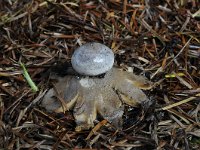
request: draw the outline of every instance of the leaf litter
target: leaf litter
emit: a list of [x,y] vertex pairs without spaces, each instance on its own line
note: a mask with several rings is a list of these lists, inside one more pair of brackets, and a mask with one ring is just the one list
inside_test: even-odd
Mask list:
[[[200,43],[199,39],[200,35],[199,13],[200,7],[198,0],[190,1],[183,0],[179,1],[158,1],[148,0],[144,1],[120,0],[99,1],[87,0],[59,0],[39,0],[35,1],[15,0],[17,1],[8,0],[0,3],[0,106],[0,148],[9,149],[178,149],[199,149],[200,137],[199,131],[200,111],[199,97],[200,75]],[[105,120],[96,123],[94,129],[78,132],[75,131],[75,123],[72,112],[68,111],[64,114],[48,113],[40,106],[40,100],[46,90],[52,86],[52,81],[49,77],[53,73],[61,75],[71,74],[69,64],[72,53],[76,48],[85,43],[94,41],[102,43],[112,48],[115,54],[115,65],[126,70],[132,69],[136,74],[145,76],[155,83],[155,87],[146,93],[151,100],[149,104],[140,108],[132,108],[126,105],[126,110],[123,118],[124,122],[122,130],[118,130]],[[39,91],[35,93],[31,91],[31,89],[24,78],[19,62],[24,63],[32,81],[38,86]]]

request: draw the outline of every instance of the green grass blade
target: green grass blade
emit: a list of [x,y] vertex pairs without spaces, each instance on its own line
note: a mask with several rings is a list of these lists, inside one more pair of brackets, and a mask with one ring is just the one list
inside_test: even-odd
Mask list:
[[29,74],[28,73],[27,69],[26,69],[24,64],[20,62],[20,66],[21,66],[23,70],[23,74],[29,85],[34,92],[37,92],[38,90],[38,88],[32,80]]

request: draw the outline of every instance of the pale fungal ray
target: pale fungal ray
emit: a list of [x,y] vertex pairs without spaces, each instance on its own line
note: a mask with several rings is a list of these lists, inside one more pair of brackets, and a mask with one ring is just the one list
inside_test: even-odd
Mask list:
[[42,105],[47,111],[52,112],[64,112],[72,108],[75,119],[77,125],[76,130],[79,131],[83,130],[88,129],[94,126],[94,121],[98,114],[115,126],[121,129],[122,123],[122,117],[124,110],[124,103],[134,107],[148,100],[147,96],[144,93],[141,89],[150,89],[152,86],[151,82],[142,76],[138,76],[128,72],[119,69],[114,67],[105,74],[104,78],[92,77],[79,78],[76,76],[72,76],[58,77],[58,82],[47,92],[42,101]]

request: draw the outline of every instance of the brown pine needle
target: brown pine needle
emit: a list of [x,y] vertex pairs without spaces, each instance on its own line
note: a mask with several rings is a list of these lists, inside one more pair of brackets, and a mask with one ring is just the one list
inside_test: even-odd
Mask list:
[[194,96],[183,100],[173,104],[163,107],[162,110],[167,110],[172,108],[183,104],[193,100],[197,98],[198,97],[200,97],[200,93],[199,93]]
[[96,130],[98,130],[108,122],[107,120],[103,120],[97,124],[91,131],[87,137],[86,140],[90,139],[92,136],[93,135],[98,131]]

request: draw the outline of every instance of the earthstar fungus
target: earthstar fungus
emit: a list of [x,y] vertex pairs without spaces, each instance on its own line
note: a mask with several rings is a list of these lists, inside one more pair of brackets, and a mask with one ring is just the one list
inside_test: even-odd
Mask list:
[[[114,55],[110,49],[106,47],[102,52],[97,48],[102,47],[103,44],[97,43],[88,43],[75,50],[74,54],[72,57],[72,65],[77,72],[88,76],[82,76],[68,75],[64,77],[57,77],[57,83],[55,83],[54,88],[52,88],[47,92],[42,101],[42,106],[46,108],[47,111],[52,112],[63,112],[72,109],[75,120],[77,125],[76,130],[79,131],[83,130],[88,129],[94,126],[94,121],[97,116],[97,114],[101,115],[105,119],[106,119],[115,126],[120,128],[122,125],[122,116],[124,112],[124,103],[134,107],[149,100],[142,90],[146,90],[151,88],[152,83],[142,76],[138,76],[132,73],[124,71],[120,69],[113,66],[114,59]],[[97,58],[98,59],[102,58],[103,62],[95,64],[93,60]],[[104,73],[106,75],[102,78],[94,77],[90,77]],[[104,68],[109,61],[110,61],[110,66],[105,69]],[[96,65],[99,70],[97,72],[94,68]],[[92,59],[84,62],[85,58]],[[84,49],[89,46],[92,46],[88,49]],[[83,66],[81,66],[81,61],[83,61]],[[93,47],[95,52],[91,51]],[[78,67],[85,67],[85,69],[80,68]],[[83,52],[83,54],[76,54],[79,53]],[[107,59],[111,58],[111,61]],[[86,70],[86,73],[83,71]],[[90,64],[94,66],[90,66]],[[101,63],[106,62],[103,64]]]

